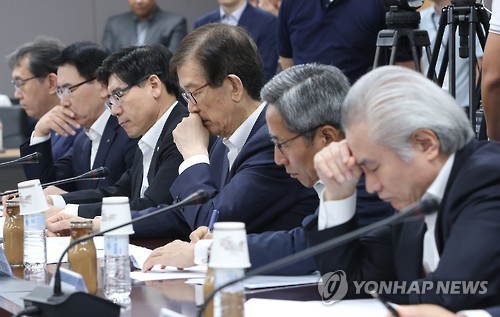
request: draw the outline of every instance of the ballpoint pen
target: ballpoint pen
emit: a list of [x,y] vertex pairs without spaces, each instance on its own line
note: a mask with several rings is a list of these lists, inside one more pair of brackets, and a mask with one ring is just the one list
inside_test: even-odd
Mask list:
[[215,209],[214,209],[212,213],[208,227],[209,232],[212,232],[213,230],[214,224],[217,220],[219,215],[219,211]]
[[393,317],[400,317],[399,313],[396,310],[385,298],[380,296],[375,290],[372,290],[368,292],[372,297],[380,301],[389,311]]

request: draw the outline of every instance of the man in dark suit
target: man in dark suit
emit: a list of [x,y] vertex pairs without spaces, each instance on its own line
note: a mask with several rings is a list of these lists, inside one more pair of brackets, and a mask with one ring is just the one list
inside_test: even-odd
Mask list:
[[[101,186],[108,186],[118,180],[122,173],[131,166],[131,162],[136,145],[136,140],[131,140],[117,122],[103,106],[106,98],[106,88],[96,80],[95,74],[97,69],[108,54],[107,50],[100,45],[90,42],[77,42],[66,47],[56,59],[58,67],[58,85],[57,92],[62,104],[54,107],[38,121],[31,139],[19,147],[22,155],[37,152],[44,154],[39,164],[27,165],[25,171],[29,179],[38,178],[43,183],[77,176],[88,171],[93,168],[104,166],[110,168],[110,174],[106,179],[95,181],[82,181],[65,184],[59,187],[67,191],[97,188]],[[85,133],[79,134],[75,140],[74,147],[58,160],[53,160],[50,139],[50,132],[54,131],[61,135],[69,135],[82,126]],[[57,188],[50,188],[47,193],[59,194],[65,192]]]
[[[139,210],[165,203],[172,203],[172,195],[167,191],[178,174],[178,168],[182,158],[173,141],[172,131],[187,113],[185,106],[178,102],[176,97],[179,93],[178,85],[169,72],[169,62],[172,55],[163,45],[156,44],[146,46],[125,48],[113,54],[104,61],[97,74],[99,80],[107,85],[109,96],[108,107],[131,139],[140,137],[131,168],[123,173],[118,181],[112,185],[93,190],[78,191],[61,195],[67,203],[78,203],[78,215],[89,218],[100,215],[102,198],[110,196],[129,196],[131,209]],[[72,216],[58,215],[48,220],[50,229],[50,223],[57,223],[58,229],[66,229],[68,224],[67,219]]]
[[500,317],[500,306],[492,307],[487,308],[483,310],[471,310],[461,311],[456,314],[443,308],[436,305],[427,305],[424,304],[420,305],[409,305],[411,306],[400,305],[395,308],[397,311],[400,317]]
[[[337,67],[317,64],[305,64],[290,68],[277,75],[265,85],[261,92],[261,99],[267,103],[266,118],[271,138],[275,144],[274,159],[277,165],[284,166],[289,176],[299,180],[305,187],[314,188],[319,196],[323,187],[314,169],[313,160],[315,153],[330,143],[342,140],[344,136],[340,121],[340,107],[349,88],[348,80]],[[300,226],[291,230],[271,231],[247,235],[250,260],[253,269],[304,249],[308,246],[303,227],[311,222],[317,221],[317,214],[306,217]],[[206,255],[211,242],[208,238],[207,227],[200,227],[190,235],[193,243],[175,241],[161,248],[156,249],[145,263],[143,270],[147,270],[157,264],[181,267],[188,267],[198,263],[206,262]],[[366,193],[363,187],[365,182],[359,182],[356,215],[361,224],[365,225],[395,213],[389,204],[381,202],[375,195]],[[317,270],[315,260],[311,257],[302,261],[268,274],[281,274],[285,275],[308,274]]]
[[[313,245],[351,231],[357,227],[353,208],[338,205],[356,199],[355,187],[363,172],[366,179],[366,189],[400,210],[426,197],[433,197],[441,202],[436,214],[426,215],[424,219],[387,226],[317,256],[317,262],[322,274],[339,270],[344,270],[351,292],[360,293],[354,284],[371,281],[399,286],[381,289],[382,295],[397,303],[429,303],[438,304],[453,311],[497,305],[500,301],[500,246],[497,242],[500,235],[500,219],[498,211],[500,207],[500,144],[477,141],[465,114],[451,97],[430,81],[416,72],[395,66],[377,68],[361,78],[349,91],[342,109],[342,124],[346,133],[346,141],[331,144],[315,156],[315,168],[326,189],[320,203],[319,215],[331,219],[326,229],[307,227],[308,242]],[[447,283],[458,283],[458,287],[443,289]]]
[[170,12],[165,11],[158,7],[155,0],[146,0],[142,1],[128,0],[131,11],[121,14],[112,16],[107,20],[102,39],[102,44],[112,52],[128,46],[138,46],[148,44],[161,44],[168,48],[170,51],[175,52],[179,44],[187,33],[187,23],[185,18]]
[[199,18],[195,22],[195,28],[210,23],[219,22],[231,25],[237,25],[242,27],[249,31],[253,39],[258,46],[264,69],[265,79],[267,81],[273,77],[276,72],[278,63],[278,54],[276,40],[276,32],[277,18],[273,15],[260,9],[255,7],[243,0],[218,0],[220,5],[219,9],[210,12]]
[[[57,87],[57,66],[55,60],[64,48],[63,44],[59,41],[55,39],[47,37],[38,37],[32,42],[25,43],[8,56],[9,64],[12,70],[12,83],[15,88],[14,97],[19,100],[20,105],[28,116],[36,122],[54,107],[61,103],[56,93]],[[50,141],[53,159],[57,160],[63,156],[72,146],[77,133],[65,134],[61,135],[51,130],[50,135]],[[28,132],[31,136],[32,129]],[[29,166],[23,164],[23,168]]]

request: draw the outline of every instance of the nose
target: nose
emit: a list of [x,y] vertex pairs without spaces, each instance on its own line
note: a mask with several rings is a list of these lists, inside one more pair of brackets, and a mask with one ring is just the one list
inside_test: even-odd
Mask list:
[[60,104],[65,107],[69,107],[71,104],[68,97],[66,96],[62,96],[64,97],[60,98]]
[[365,173],[365,186],[368,193],[377,193],[381,191],[382,189],[382,185],[375,175],[372,174],[374,173]]
[[111,107],[111,113],[113,116],[117,116],[118,117],[123,111],[122,107],[114,105],[114,106]]
[[198,108],[197,104],[191,103],[193,102],[188,102],[188,111],[191,113],[197,113],[199,112],[199,108]]
[[23,96],[23,94],[22,94],[20,89],[16,88],[15,87],[14,97],[17,99],[21,99]]
[[281,151],[278,147],[275,146],[274,149],[274,160],[277,165],[287,165],[289,162],[287,158]]

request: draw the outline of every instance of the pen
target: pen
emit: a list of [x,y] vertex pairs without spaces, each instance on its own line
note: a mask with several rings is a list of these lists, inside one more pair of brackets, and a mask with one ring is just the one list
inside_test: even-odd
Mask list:
[[215,209],[214,209],[212,213],[210,221],[208,227],[209,232],[212,232],[213,230],[214,224],[217,220],[219,215],[219,211]]
[[390,305],[388,301],[384,298],[379,295],[375,290],[373,290],[369,291],[369,293],[372,297],[380,301],[389,311],[393,317],[400,317],[399,313],[396,310],[392,305]]

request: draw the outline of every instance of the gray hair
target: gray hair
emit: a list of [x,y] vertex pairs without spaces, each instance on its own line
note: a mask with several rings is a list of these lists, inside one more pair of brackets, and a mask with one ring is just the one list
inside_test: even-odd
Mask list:
[[58,66],[55,62],[56,59],[64,48],[64,45],[58,40],[54,38],[46,36],[39,36],[32,42],[25,43],[10,54],[6,56],[10,68],[12,69],[20,64],[21,60],[27,55],[29,59],[28,68],[33,75],[40,78],[45,77],[51,73],[56,73]]
[[[305,64],[292,67],[278,74],[261,89],[261,100],[273,105],[281,116],[287,129],[292,132],[301,133],[312,130],[323,125],[330,125],[342,132],[341,119],[341,107],[350,86],[348,79],[339,69],[333,66],[317,64]],[[310,142],[314,135],[312,131],[303,135]]]
[[342,111],[343,117],[342,124],[347,131],[352,124],[367,124],[370,139],[378,145],[390,148],[402,158],[407,161],[411,160],[413,156],[410,140],[413,133],[419,129],[429,129],[436,134],[440,142],[440,152],[444,154],[450,154],[460,149],[474,137],[474,132],[463,110],[449,94],[419,73],[409,69],[397,66],[386,66],[375,69],[364,76],[353,85],[345,100]]

